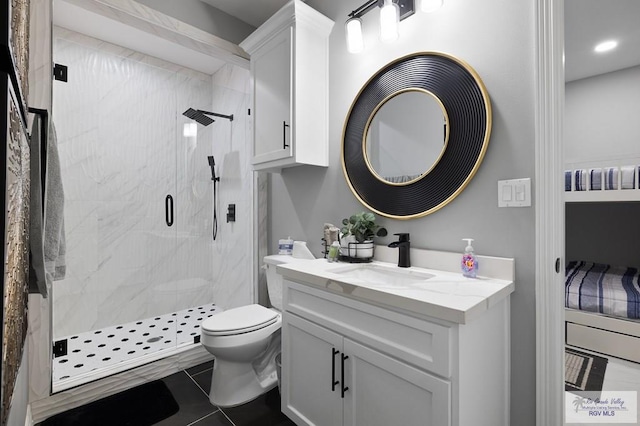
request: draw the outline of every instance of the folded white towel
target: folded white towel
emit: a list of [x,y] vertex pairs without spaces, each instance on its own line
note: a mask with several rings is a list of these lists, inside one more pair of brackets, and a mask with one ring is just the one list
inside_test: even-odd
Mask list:
[[602,188],[602,169],[600,168],[592,168],[594,169],[590,169],[589,173],[590,179],[590,190],[601,190]]
[[604,173],[605,189],[608,190],[618,190],[618,179],[619,171],[618,167],[609,167],[605,169]]
[[575,170],[574,172],[575,180],[574,178],[575,186],[575,190],[578,191],[586,191],[587,189],[587,170],[582,169],[580,170]]
[[621,189],[635,189],[635,166],[622,166],[621,169]]

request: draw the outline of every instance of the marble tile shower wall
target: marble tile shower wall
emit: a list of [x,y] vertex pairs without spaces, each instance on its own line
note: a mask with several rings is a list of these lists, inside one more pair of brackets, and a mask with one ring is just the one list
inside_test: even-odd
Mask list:
[[[213,247],[212,265],[213,275],[213,302],[227,309],[252,303],[254,289],[251,257],[253,256],[253,215],[254,177],[251,164],[251,147],[252,121],[247,113],[250,106],[250,71],[233,65],[225,65],[213,77],[213,111],[235,115],[232,123],[220,118],[212,125],[213,139],[213,153],[219,168],[221,179],[219,187],[219,216],[218,237]],[[226,218],[228,204],[236,204],[236,221],[227,223]]]
[[[250,207],[252,181],[248,157],[244,152],[246,140],[246,109],[248,105],[248,71],[227,65],[213,77],[60,28],[55,28],[53,61],[69,66],[69,82],[54,82],[54,120],[57,130],[65,196],[65,220],[67,244],[67,274],[64,280],[53,282],[54,339],[212,302],[222,306],[249,303],[251,293],[251,276],[244,277],[247,268],[232,268],[246,263],[251,253],[251,226],[227,227],[222,210],[228,202],[237,202],[240,215],[247,213],[250,224]],[[221,119],[209,127],[198,126],[198,138],[182,136],[183,124],[188,121],[181,113],[189,107],[210,109],[237,116],[232,123]],[[212,182],[207,157],[213,153],[222,173],[219,195],[219,239],[212,242]],[[165,198],[168,193],[174,197],[174,225],[169,228],[165,222]]]

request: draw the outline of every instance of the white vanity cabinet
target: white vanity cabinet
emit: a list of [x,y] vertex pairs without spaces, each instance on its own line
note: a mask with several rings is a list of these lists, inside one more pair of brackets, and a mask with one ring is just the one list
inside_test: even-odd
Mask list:
[[254,170],[277,171],[285,167],[303,165],[328,166],[328,37],[333,25],[332,21],[299,0],[293,0],[288,3],[239,45],[251,56],[251,72],[253,84],[253,153],[252,162]]
[[298,425],[335,426],[339,425],[380,426],[398,425],[409,426],[507,426],[509,422],[509,298],[502,299],[480,316],[466,324],[458,324],[365,302],[302,282],[295,282],[285,277],[282,337],[282,411]]
[[403,362],[399,361],[295,315],[287,318],[285,332],[290,337],[285,357],[292,361],[286,368],[287,383],[285,413],[301,425],[394,425],[401,418],[403,424],[449,425],[449,410],[443,410],[439,407],[449,407],[450,385],[447,381],[432,376]]

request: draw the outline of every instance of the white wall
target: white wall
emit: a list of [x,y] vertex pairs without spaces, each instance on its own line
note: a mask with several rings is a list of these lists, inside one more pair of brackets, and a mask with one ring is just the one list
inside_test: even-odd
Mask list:
[[[339,223],[341,219],[364,209],[348,189],[340,164],[340,140],[345,117],[354,98],[367,79],[381,67],[395,58],[414,52],[433,50],[446,52],[467,61],[479,74],[487,87],[493,107],[493,127],[490,144],[482,166],[467,188],[446,208],[426,217],[408,221],[380,220],[390,232],[410,232],[413,247],[460,252],[464,249],[463,237],[475,238],[474,246],[479,254],[516,258],[516,289],[512,296],[511,377],[511,423],[524,426],[535,425],[535,223],[534,208],[498,209],[497,204],[497,180],[534,176],[535,1],[506,2],[502,1],[466,2],[445,1],[444,7],[432,15],[417,13],[401,23],[401,37],[394,44],[384,45],[378,41],[376,13],[372,12],[363,19],[366,50],[357,56],[347,53],[344,40],[344,23],[349,13],[362,3],[356,0],[312,0],[307,3],[336,21],[330,40],[330,121],[329,125],[330,163],[328,168],[301,167],[284,170],[282,175],[271,175],[270,183],[269,226],[269,249],[274,253],[279,238],[289,235],[298,240],[307,240],[311,250],[320,257],[322,231],[324,222]],[[391,242],[391,236],[381,242]]]
[[640,114],[640,66],[566,83],[565,94],[565,159],[566,163],[597,159],[605,160],[640,156],[640,122],[638,118]]
[[[226,65],[213,76],[213,87],[212,106],[214,111],[224,114],[235,114],[233,123],[223,119],[218,119],[211,125],[213,133],[212,152],[215,157],[217,170],[220,180],[218,187],[219,192],[218,215],[218,236],[213,245],[213,255],[211,261],[211,268],[213,272],[213,301],[226,309],[245,305],[253,301],[253,272],[251,266],[253,231],[252,223],[253,189],[253,174],[250,161],[250,127],[248,113],[250,96],[249,71],[236,66]],[[236,222],[227,222],[226,216],[229,204],[236,204]]]

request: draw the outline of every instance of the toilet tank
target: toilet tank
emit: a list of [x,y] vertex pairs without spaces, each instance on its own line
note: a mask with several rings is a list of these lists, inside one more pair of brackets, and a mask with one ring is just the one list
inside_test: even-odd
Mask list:
[[283,290],[283,277],[276,272],[276,266],[280,264],[295,262],[302,262],[309,261],[306,259],[295,258],[290,255],[271,255],[269,256],[265,256],[263,260],[266,268],[267,290],[272,307],[276,308],[277,310],[282,311],[283,307],[283,302],[282,298]]

